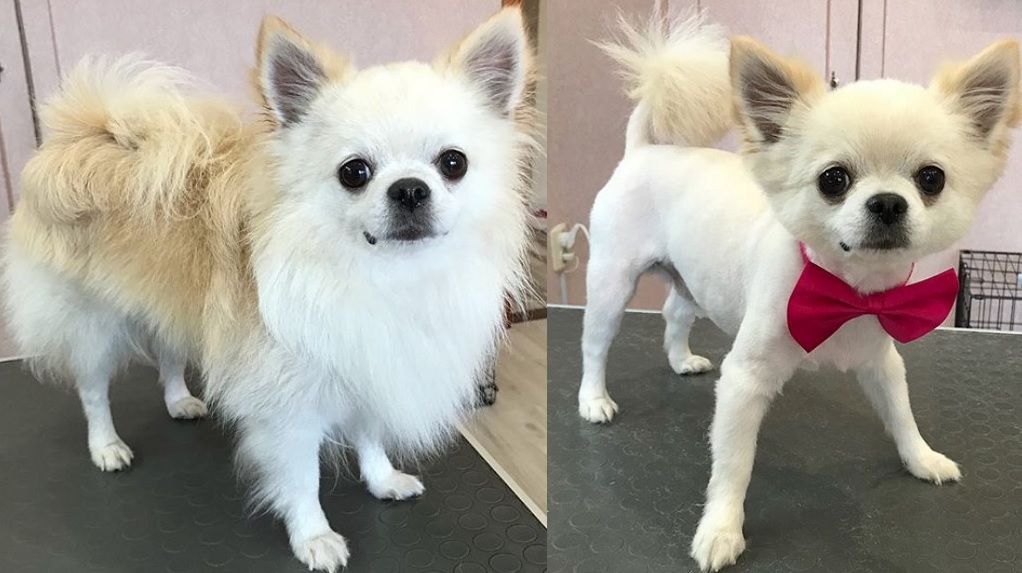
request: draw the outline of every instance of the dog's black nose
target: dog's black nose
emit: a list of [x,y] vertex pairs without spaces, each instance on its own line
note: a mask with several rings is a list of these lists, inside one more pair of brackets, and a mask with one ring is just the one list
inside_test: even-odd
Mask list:
[[404,208],[410,211],[413,211],[429,198],[431,191],[427,184],[418,178],[403,178],[395,182],[388,188],[387,195],[393,201],[398,203]]
[[908,209],[908,204],[905,198],[900,195],[893,193],[880,193],[869,198],[866,203],[867,210],[886,225],[892,225],[901,221]]

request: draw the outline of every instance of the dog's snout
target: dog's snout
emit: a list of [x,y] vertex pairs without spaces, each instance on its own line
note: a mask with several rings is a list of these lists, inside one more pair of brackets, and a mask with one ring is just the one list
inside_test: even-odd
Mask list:
[[390,199],[409,211],[413,211],[429,198],[431,191],[427,184],[419,178],[403,178],[393,183],[388,189],[387,194]]
[[878,219],[887,225],[892,225],[902,220],[908,209],[908,203],[906,199],[900,195],[893,193],[880,193],[869,198],[866,203],[866,207],[869,212]]

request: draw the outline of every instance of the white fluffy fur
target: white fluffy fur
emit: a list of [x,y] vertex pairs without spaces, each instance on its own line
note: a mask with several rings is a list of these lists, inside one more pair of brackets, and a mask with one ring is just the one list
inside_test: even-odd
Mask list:
[[[607,353],[640,274],[659,270],[673,287],[663,310],[666,326],[664,345],[671,367],[680,374],[703,372],[712,366],[689,350],[688,336],[695,317],[706,316],[736,339],[722,365],[710,437],[713,465],[704,513],[690,550],[702,570],[716,570],[735,561],[746,545],[742,532],[744,498],[753,464],[758,429],[771,401],[797,369],[820,363],[853,370],[893,438],[908,470],[918,478],[940,483],[960,479],[957,464],[930,448],[918,431],[910,408],[904,365],[892,342],[872,315],[854,319],[808,356],[788,335],[785,312],[787,300],[803,266],[797,242],[807,243],[810,258],[865,293],[890,288],[905,280],[914,259],[947,247],[965,232],[981,197],[1001,173],[1007,131],[1014,122],[1018,78],[1016,46],[1001,44],[986,54],[987,76],[1001,82],[996,136],[974,133],[969,112],[954,103],[971,85],[938,80],[930,90],[889,80],[857,83],[827,94],[816,75],[776,57],[749,40],[734,41],[731,56],[732,87],[743,119],[767,112],[784,127],[779,141],[772,142],[747,121],[747,155],[689,146],[715,132],[702,119],[725,117],[731,102],[720,96],[721,77],[705,80],[706,73],[727,74],[720,61],[728,56],[716,28],[704,28],[698,18],[676,22],[670,31],[654,24],[644,39],[633,27],[624,27],[628,45],[611,48],[614,58],[628,66],[639,99],[629,127],[630,144],[614,174],[596,198],[590,217],[592,240],[582,343],[583,374],[579,396],[580,416],[592,422],[609,422],[619,409],[604,385]],[[909,247],[888,252],[857,248],[864,232],[865,200],[880,190],[897,193],[908,199]],[[827,203],[816,189],[817,176],[834,161],[852,162],[859,180],[839,205]],[[947,187],[934,205],[926,207],[911,178],[914,168],[934,162],[947,172]],[[791,100],[770,99],[778,86],[766,86],[767,98],[743,89],[749,80],[787,78]],[[674,133],[658,133],[658,126],[670,126]],[[853,246],[851,253],[838,247],[841,241]]]
[[[393,468],[392,456],[410,457],[436,451],[472,407],[481,370],[492,359],[503,331],[505,297],[519,297],[524,289],[528,220],[522,164],[532,142],[519,114],[532,65],[519,11],[503,10],[434,65],[408,62],[356,71],[341,61],[325,61],[323,52],[277,19],[265,23],[261,45],[269,53],[288,45],[321,62],[326,73],[304,92],[298,121],[268,129],[247,127],[230,107],[186,96],[180,73],[132,58],[82,64],[42,110],[49,132],[46,145],[26,172],[26,195],[9,233],[4,272],[7,311],[17,340],[46,374],[72,378],[86,413],[90,454],[100,470],[119,470],[131,464],[132,452],[115,431],[106,391],[119,366],[149,354],[159,364],[168,412],[175,418],[204,417],[207,405],[189,394],[183,377],[186,361],[196,361],[204,373],[206,399],[239,430],[238,460],[255,483],[254,501],[283,518],[295,555],[311,569],[335,571],[349,559],[346,541],[331,528],[319,503],[320,451],[332,445],[354,449],[367,489],[380,498],[403,499],[424,493],[422,482]],[[388,185],[411,175],[431,185],[436,236],[412,243],[387,239]],[[337,167],[354,155],[372,158],[373,180],[354,193],[338,184]],[[452,182],[438,175],[437,154],[451,146],[464,151],[470,164],[464,179]],[[268,108],[268,122],[281,122],[275,92],[264,73],[256,75]],[[482,74],[463,65],[480,51],[497,62]],[[175,323],[174,297],[182,297],[192,319]],[[226,168],[215,163],[224,152],[232,159]],[[151,264],[139,265],[137,258],[153,255]],[[160,273],[181,281],[152,280]],[[369,245],[366,230],[381,239]],[[159,253],[143,251],[150,240]]]

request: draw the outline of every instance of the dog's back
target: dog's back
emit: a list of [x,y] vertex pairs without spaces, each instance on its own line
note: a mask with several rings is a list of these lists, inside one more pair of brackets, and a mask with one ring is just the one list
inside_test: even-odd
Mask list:
[[[138,332],[154,334],[181,348],[197,341],[209,288],[219,272],[244,272],[240,185],[258,128],[246,126],[227,103],[186,95],[188,78],[178,70],[129,56],[116,59],[83,60],[67,78],[58,93],[39,108],[47,139],[23,171],[21,200],[9,226],[5,268],[8,315],[22,352],[64,372],[76,347],[75,332],[97,337],[96,327],[114,338],[136,340]],[[74,321],[100,321],[91,327]]]
[[46,223],[73,223],[98,214],[117,214],[152,220],[161,216],[187,214],[196,193],[203,193],[203,177],[236,153],[244,128],[238,114],[228,105],[213,98],[201,98],[188,95],[189,78],[183,71],[133,57],[85,59],[66,77],[59,92],[39,107],[47,138],[22,175],[24,206]]

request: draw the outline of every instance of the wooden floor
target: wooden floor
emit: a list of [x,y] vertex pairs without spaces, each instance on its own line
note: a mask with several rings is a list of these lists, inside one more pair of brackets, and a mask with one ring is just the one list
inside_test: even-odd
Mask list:
[[466,438],[515,492],[545,526],[547,510],[547,396],[546,388],[547,334],[546,319],[512,325],[509,343],[500,356],[497,365],[497,383],[499,390],[496,404],[482,409],[461,431]]

